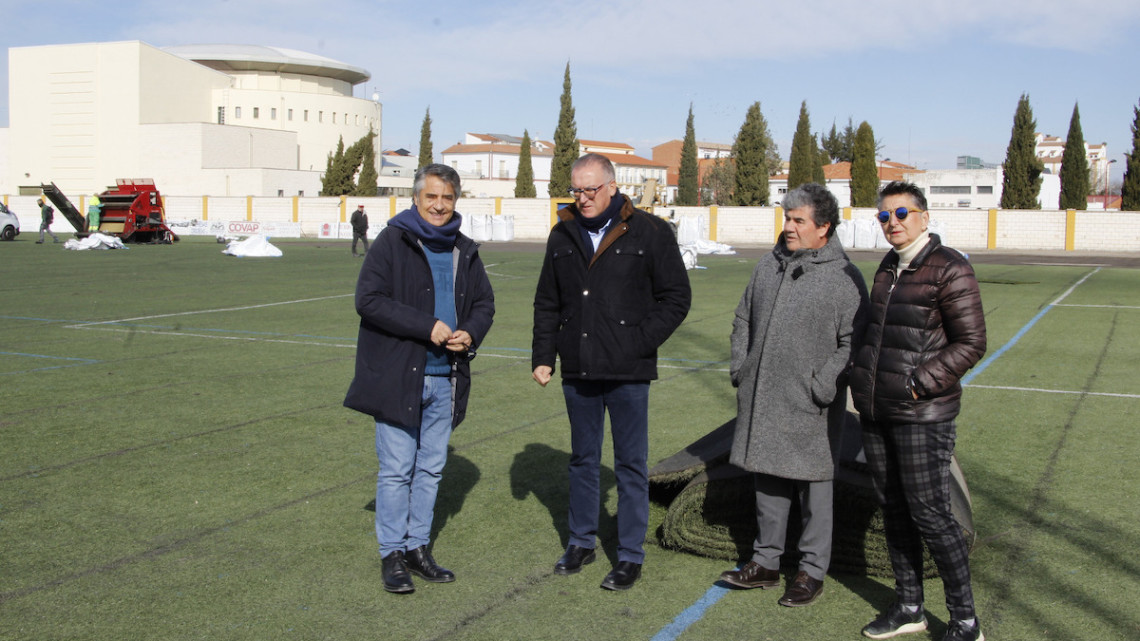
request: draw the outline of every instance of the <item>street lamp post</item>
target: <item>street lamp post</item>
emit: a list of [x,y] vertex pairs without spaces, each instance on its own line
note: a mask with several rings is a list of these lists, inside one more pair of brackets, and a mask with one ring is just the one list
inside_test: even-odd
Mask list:
[[1109,184],[1111,172],[1111,164],[1117,163],[1117,159],[1110,159],[1106,161],[1105,180],[1103,195],[1103,207],[1106,212],[1108,210],[1109,200]]

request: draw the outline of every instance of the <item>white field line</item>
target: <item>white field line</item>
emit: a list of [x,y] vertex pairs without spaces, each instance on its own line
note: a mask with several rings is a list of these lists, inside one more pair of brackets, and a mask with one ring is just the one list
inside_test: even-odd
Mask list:
[[1050,306],[1056,306],[1058,305],[1089,278],[1101,270],[1102,266],[1097,268],[1088,273],[1050,304]]
[[1099,396],[1122,398],[1140,399],[1140,394],[1115,393],[1105,392],[1086,392],[1071,390],[1055,390],[1039,388],[1032,388],[1009,386],[985,385],[971,384],[963,387],[973,388],[1003,390],[1056,394]]
[[1056,304],[1055,307],[1078,308],[1091,308],[1114,309],[1140,309],[1140,306],[1109,305],[1078,304]]
[[354,296],[354,294],[341,294],[321,297],[243,306],[179,312],[120,319],[76,324],[67,327],[72,328],[85,328],[97,326],[157,319],[202,314],[236,311],[245,311],[255,309],[294,304],[320,301]]

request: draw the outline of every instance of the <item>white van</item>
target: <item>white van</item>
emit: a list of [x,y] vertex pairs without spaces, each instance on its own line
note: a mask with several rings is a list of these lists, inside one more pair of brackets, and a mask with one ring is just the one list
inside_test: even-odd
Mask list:
[[9,210],[1,201],[0,203],[0,240],[9,241],[14,239],[20,232],[20,228],[19,221],[16,215]]

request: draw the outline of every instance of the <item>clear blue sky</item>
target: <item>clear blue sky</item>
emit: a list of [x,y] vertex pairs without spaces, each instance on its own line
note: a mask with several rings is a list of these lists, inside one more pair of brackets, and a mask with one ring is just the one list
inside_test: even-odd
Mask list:
[[1104,0],[1095,4],[1068,0],[787,0],[473,1],[342,0],[330,3],[295,0],[202,0],[187,3],[151,0],[120,0],[114,3],[73,0],[0,0],[3,35],[0,39],[0,127],[8,122],[7,48],[11,47],[97,41],[140,40],[153,45],[236,43],[280,46],[318,54],[371,71],[372,79],[355,90],[360,98],[378,91],[384,106],[382,147],[417,150],[424,111],[430,106],[435,154],[471,132],[506,133],[551,139],[557,121],[564,66],[570,63],[579,138],[624,141],[648,158],[654,145],[682,136],[690,102],[698,140],[731,143],[750,104],[758,100],[783,157],[787,157],[801,101],[807,101],[814,132],[868,120],[883,146],[882,156],[925,169],[953,168],[958,155],[976,155],[991,163],[1004,160],[1017,99],[1028,92],[1040,132],[1065,137],[1074,104],[1079,102],[1085,141],[1109,143],[1115,181],[1122,175],[1123,153],[1130,150],[1133,108],[1140,104],[1140,1]]

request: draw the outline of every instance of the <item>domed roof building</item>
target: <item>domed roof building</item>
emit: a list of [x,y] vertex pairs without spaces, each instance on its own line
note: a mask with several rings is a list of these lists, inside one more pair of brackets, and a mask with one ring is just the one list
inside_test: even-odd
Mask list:
[[250,45],[188,45],[159,48],[137,41],[11,48],[9,52],[10,112],[6,163],[0,162],[0,193],[23,193],[38,189],[41,183],[55,182],[65,193],[96,193],[120,178],[153,178],[164,195],[255,196],[318,195],[327,159],[342,138],[346,147],[373,131],[375,149],[380,150],[382,105],[377,101],[353,97],[353,88],[371,79],[368,70],[317,55],[284,48]]

